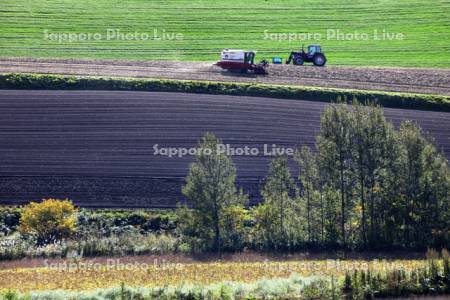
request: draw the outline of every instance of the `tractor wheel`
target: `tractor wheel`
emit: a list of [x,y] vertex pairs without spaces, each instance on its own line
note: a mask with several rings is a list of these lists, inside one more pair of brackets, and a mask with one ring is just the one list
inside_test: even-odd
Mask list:
[[254,74],[265,75],[267,74],[267,72],[266,68],[262,66],[259,66],[254,69]]
[[300,57],[295,57],[293,60],[293,64],[296,65],[303,65],[304,63],[303,59]]
[[326,62],[326,59],[324,55],[322,54],[316,54],[313,59],[313,64],[316,66],[324,66]]

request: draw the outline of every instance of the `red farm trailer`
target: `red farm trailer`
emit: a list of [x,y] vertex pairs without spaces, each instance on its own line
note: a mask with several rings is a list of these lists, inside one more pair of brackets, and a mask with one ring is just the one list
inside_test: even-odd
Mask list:
[[256,52],[252,51],[226,49],[225,49],[221,53],[221,60],[215,64],[224,69],[234,72],[246,73],[250,71],[256,74],[267,74],[268,61],[264,60],[257,64],[254,63]]

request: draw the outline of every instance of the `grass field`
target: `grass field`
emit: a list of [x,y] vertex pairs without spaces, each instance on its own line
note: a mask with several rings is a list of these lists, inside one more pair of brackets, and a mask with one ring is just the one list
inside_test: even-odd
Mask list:
[[153,287],[159,286],[187,284],[211,284],[227,281],[249,283],[264,279],[287,278],[294,274],[306,277],[329,277],[342,278],[347,271],[351,273],[355,270],[369,270],[373,272],[383,272],[402,269],[407,271],[426,266],[426,260],[379,260],[375,261],[357,260],[325,260],[241,263],[237,262],[189,263],[162,263],[145,265],[137,259],[133,262],[123,262],[111,259],[109,263],[101,266],[89,261],[59,263],[51,262],[44,268],[32,268],[0,270],[0,291],[10,289],[24,292],[31,291],[59,289],[78,291],[118,286],[122,283],[132,286]]
[[[122,1],[114,0],[80,1],[64,0],[2,0],[0,14],[0,56],[6,57],[13,56],[148,60],[216,60],[222,48],[248,48],[258,50],[258,58],[268,58],[275,55],[286,57],[290,51],[311,43],[321,43],[328,57],[329,64],[336,65],[400,66],[417,67],[450,67],[450,33],[448,25],[450,20],[450,2],[443,0],[434,1],[431,5],[418,0],[374,1],[317,0],[313,1],[299,0],[251,1],[225,0],[192,1],[184,0],[153,1],[133,0]],[[70,40],[66,39],[69,33],[73,34]],[[131,34],[128,38],[119,34]],[[108,37],[107,29],[113,30]]]

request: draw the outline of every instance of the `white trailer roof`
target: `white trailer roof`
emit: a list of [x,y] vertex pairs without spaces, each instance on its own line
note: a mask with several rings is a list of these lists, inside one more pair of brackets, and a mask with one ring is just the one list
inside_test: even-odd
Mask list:
[[253,51],[242,50],[234,49],[224,49],[221,54],[221,60],[224,61],[237,61],[244,62],[245,58],[245,53],[251,52],[255,52]]

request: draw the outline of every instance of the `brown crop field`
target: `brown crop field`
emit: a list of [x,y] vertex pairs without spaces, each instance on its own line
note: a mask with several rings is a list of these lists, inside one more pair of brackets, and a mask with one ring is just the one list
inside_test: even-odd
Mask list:
[[[131,207],[173,207],[182,199],[181,186],[193,156],[173,157],[155,155],[154,147],[194,147],[206,131],[211,131],[235,148],[246,146],[259,148],[261,156],[232,156],[238,170],[238,184],[249,192],[252,200],[258,200],[260,186],[267,172],[271,156],[262,155],[264,144],[282,147],[312,146],[319,128],[321,112],[326,104],[321,102],[217,95],[139,92],[99,91],[29,91],[1,90],[0,95],[0,163],[1,169],[0,202],[6,204],[17,204],[49,197],[71,198],[78,205],[88,206]],[[400,121],[410,119],[419,123],[427,134],[435,140],[436,147],[450,157],[450,141],[448,135],[450,124],[450,113],[386,108],[384,114],[398,126]]]

